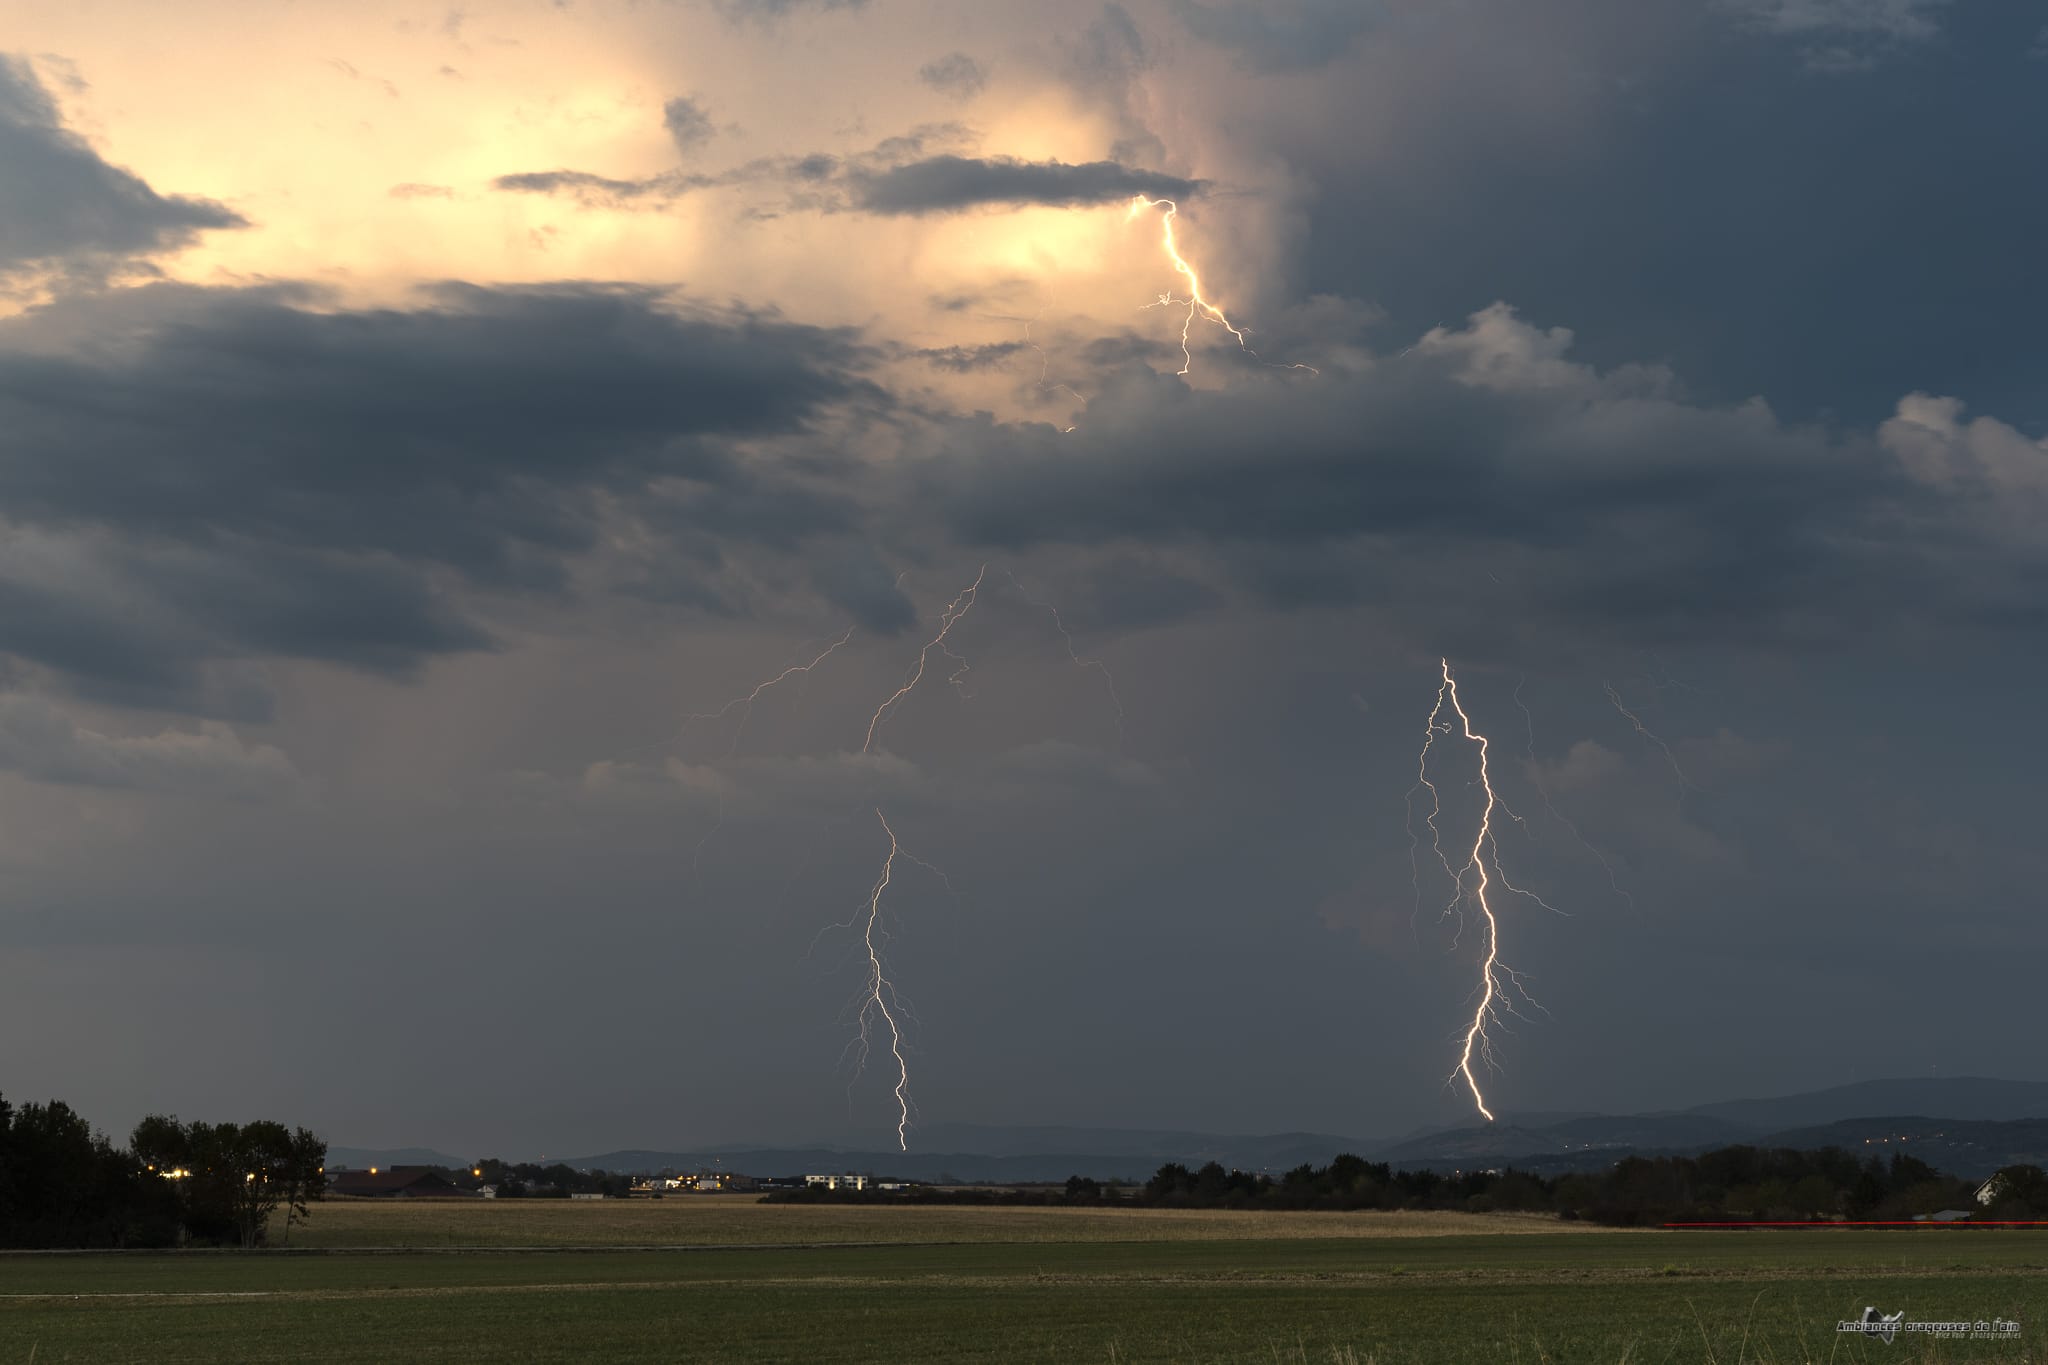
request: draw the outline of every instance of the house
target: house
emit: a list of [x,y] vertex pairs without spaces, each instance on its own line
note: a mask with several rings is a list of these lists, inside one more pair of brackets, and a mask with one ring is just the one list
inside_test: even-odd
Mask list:
[[1978,1188],[1975,1194],[1975,1202],[1981,1206],[1989,1207],[2000,1197],[2003,1191],[2001,1175],[1993,1175]]
[[869,1181],[867,1176],[848,1173],[843,1175],[837,1174],[809,1174],[804,1177],[805,1185],[809,1187],[822,1187],[830,1190],[849,1189],[858,1191],[867,1189]]
[[387,1198],[479,1198],[477,1191],[459,1186],[433,1167],[423,1166],[395,1166],[390,1168],[328,1173],[327,1193],[331,1196]]

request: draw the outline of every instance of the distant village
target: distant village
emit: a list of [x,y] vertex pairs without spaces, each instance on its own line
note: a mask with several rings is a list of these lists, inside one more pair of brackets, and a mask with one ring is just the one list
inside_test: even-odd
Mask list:
[[625,1174],[532,1163],[507,1164],[493,1160],[465,1169],[430,1165],[397,1165],[359,1169],[338,1165],[326,1167],[326,1197],[398,1199],[545,1198],[580,1200],[649,1199],[706,1194],[793,1191],[815,1188],[831,1191],[909,1190],[911,1182],[877,1181],[868,1174],[846,1172],[816,1173],[768,1178],[718,1170],[683,1172],[667,1169],[651,1174]]

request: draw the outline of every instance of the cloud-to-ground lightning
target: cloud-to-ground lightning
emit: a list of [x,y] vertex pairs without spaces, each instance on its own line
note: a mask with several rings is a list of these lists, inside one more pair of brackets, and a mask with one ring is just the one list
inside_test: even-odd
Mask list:
[[1603,688],[1612,705],[1631,725],[1636,733],[1661,751],[1679,784],[1681,802],[1686,792],[1696,790],[1682,768],[1675,754],[1667,742],[1648,728],[1638,715],[1626,705],[1617,689],[1610,683],[1603,682]]
[[[867,974],[857,1013],[857,1036],[849,1046],[854,1049],[857,1080],[872,1049],[876,1016],[887,1033],[888,1047],[898,1072],[893,1092],[900,1112],[896,1128],[900,1149],[906,1150],[912,1110],[901,1020],[904,1008],[877,941],[882,899],[891,882],[897,857],[913,861],[935,873],[951,892],[952,884],[938,868],[904,851],[884,812],[878,806],[874,811],[889,839],[889,849],[866,903],[862,925],[862,939],[867,961]],[[981,565],[973,582],[952,600],[941,613],[939,629],[920,650],[914,668],[901,686],[881,703],[872,715],[861,752],[871,754],[879,729],[892,710],[915,690],[926,674],[930,654],[936,649],[958,665],[947,681],[961,690],[968,662],[947,645],[950,632],[974,605],[986,576],[987,565]]]
[[[1185,298],[1170,290],[1159,295],[1156,302],[1145,307],[1168,307],[1185,304],[1185,311],[1180,332],[1183,365],[1177,374],[1186,377],[1192,369],[1190,334],[1198,318],[1213,322],[1229,333],[1246,353],[1258,359],[1258,353],[1249,343],[1247,330],[1234,323],[1221,307],[1204,294],[1196,266],[1182,252],[1177,241],[1174,224],[1178,214],[1177,201],[1163,198],[1153,199],[1141,194],[1133,197],[1127,213],[1127,221],[1148,209],[1161,208],[1162,247],[1175,273],[1183,278],[1186,288]],[[1274,365],[1273,368],[1305,370],[1312,374],[1320,374],[1314,367],[1300,364]]]
[[[1473,1062],[1495,1065],[1490,1027],[1500,1024],[1504,1014],[1517,1014],[1513,1002],[1516,995],[1533,1004],[1518,974],[1501,959],[1501,922],[1491,894],[1496,887],[1555,911],[1541,896],[1511,881],[1502,868],[1494,821],[1497,812],[1517,819],[1494,788],[1489,737],[1476,730],[1462,702],[1448,659],[1443,659],[1437,696],[1426,725],[1426,735],[1418,760],[1418,784],[1432,793],[1432,809],[1427,819],[1434,849],[1455,887],[1444,913],[1460,912],[1468,902],[1476,908],[1484,937],[1476,1004],[1462,1034],[1459,1058],[1450,1080],[1463,1079],[1481,1116],[1490,1121],[1495,1117],[1486,1102]],[[1470,849],[1458,866],[1444,853],[1438,821],[1443,809],[1429,774],[1429,762],[1438,737],[1459,736],[1477,746],[1477,786],[1484,796]],[[1411,864],[1420,845],[1410,826]],[[1445,716],[1446,707],[1457,718],[1454,726]]]
[[[907,1136],[911,1115],[908,1071],[899,1016],[903,1009],[894,984],[887,975],[877,938],[882,898],[892,880],[896,858],[902,853],[899,840],[882,811],[877,807],[875,812],[889,840],[889,850],[867,900],[863,917],[862,934],[868,969],[857,1015],[858,1034],[853,1045],[857,1048],[856,1076],[871,1048],[874,1016],[879,1015],[887,1031],[889,1050],[898,1072],[893,1092],[899,1108],[897,1131],[900,1150],[907,1151]],[[897,1001],[897,1009],[891,1009],[891,1000]]]

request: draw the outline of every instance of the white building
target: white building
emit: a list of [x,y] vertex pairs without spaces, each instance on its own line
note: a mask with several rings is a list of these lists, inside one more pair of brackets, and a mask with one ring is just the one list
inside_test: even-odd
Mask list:
[[869,1176],[850,1174],[811,1174],[805,1176],[806,1187],[821,1186],[829,1190],[850,1189],[858,1191],[867,1189],[869,1182]]

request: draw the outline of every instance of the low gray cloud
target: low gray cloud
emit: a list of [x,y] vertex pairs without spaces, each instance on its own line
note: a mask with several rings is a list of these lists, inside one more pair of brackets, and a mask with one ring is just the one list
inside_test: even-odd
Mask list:
[[82,137],[64,127],[54,102],[24,59],[0,55],[0,277],[24,270],[55,268],[65,272],[102,272],[130,259],[177,249],[191,242],[202,230],[245,227],[246,219],[212,200],[161,195],[140,178],[103,160]]
[[119,737],[84,728],[48,700],[31,696],[0,696],[0,768],[43,782],[250,800],[273,798],[289,793],[301,780],[289,758],[273,745],[245,743],[229,726],[205,721],[194,731],[168,730],[151,736]]
[[984,90],[987,83],[987,69],[968,54],[956,51],[926,63],[918,69],[918,78],[927,86],[952,98],[962,100],[970,99]]
[[981,207],[1078,206],[1118,202],[1139,195],[1185,198],[1202,192],[1204,182],[1109,161],[1070,164],[1058,160],[1030,161],[1009,157],[972,157],[929,149],[965,139],[956,125],[937,125],[884,141],[865,153],[843,159],[826,154],[761,158],[714,173],[676,170],[642,178],[616,178],[570,169],[500,175],[491,184],[500,191],[569,197],[589,207],[657,209],[691,194],[716,189],[769,186],[782,192],[784,208],[903,216],[964,211]]
[[1255,4],[1240,0],[1204,4],[1203,0],[1172,0],[1172,12],[1193,37],[1229,49],[1238,63],[1246,69],[1263,72],[1312,70],[1344,57],[1360,38],[1382,21],[1379,7],[1368,0],[1275,0]]
[[696,100],[687,96],[679,96],[666,101],[663,110],[664,125],[678,149],[686,153],[692,152],[715,136],[716,128],[710,116]]
[[877,214],[925,214],[988,206],[1046,206],[1065,207],[1120,202],[1138,195],[1179,198],[1199,193],[1201,182],[1126,166],[1110,160],[1071,165],[1059,161],[1031,162],[1010,158],[976,158],[937,156],[872,175],[858,174],[853,181],[853,203],[859,208]]
[[[1404,356],[1315,379],[1247,370],[1227,387],[1197,389],[1138,365],[1100,376],[1075,431],[950,423],[937,439],[948,450],[920,466],[918,499],[967,543],[1018,549],[1034,545],[1198,547],[1241,590],[1282,607],[1373,603],[1418,627],[1460,634],[1481,622],[1515,621],[1501,644],[1677,637],[1783,643],[1839,640],[1882,621],[1928,629],[2005,620],[2048,587],[2048,558],[2001,531],[1992,507],[2042,497],[2048,454],[2002,422],[1960,423],[1955,406],[1912,397],[1878,440],[1784,423],[1760,401],[1717,407],[1688,402],[1668,372],[1636,366],[1601,372],[1570,357],[1570,332],[1538,329],[1497,305],[1458,328],[1434,330]],[[1227,364],[1233,353],[1215,351],[1202,364]]]
[[[725,441],[797,431],[829,405],[869,400],[866,353],[852,336],[742,310],[704,308],[657,289],[583,285],[499,290],[452,284],[428,291],[412,309],[344,311],[303,290],[164,287],[60,304],[0,326],[0,493],[10,525],[36,532],[0,553],[1,648],[105,689],[184,690],[204,660],[252,655],[317,658],[400,672],[431,654],[489,643],[440,578],[511,592],[559,590],[567,558],[592,549],[608,502],[646,495],[646,509],[699,536],[780,543],[845,522],[840,495],[730,453]],[[61,339],[72,330],[97,338],[75,348]]]

